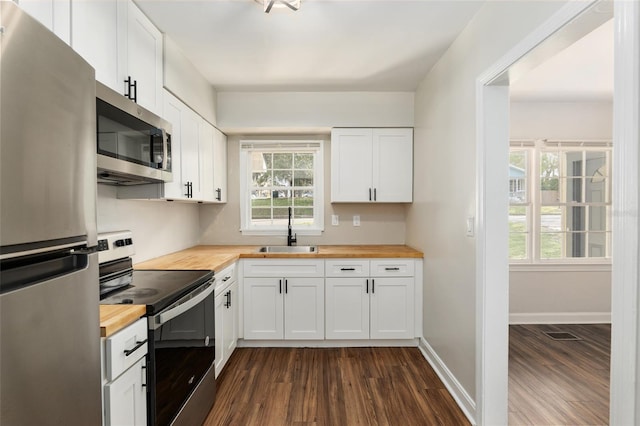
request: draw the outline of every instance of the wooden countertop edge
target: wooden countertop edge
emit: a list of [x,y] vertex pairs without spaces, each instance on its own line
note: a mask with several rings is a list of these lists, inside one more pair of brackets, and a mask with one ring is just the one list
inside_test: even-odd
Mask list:
[[100,305],[100,327],[101,337],[108,337],[136,321],[146,314],[146,305]]
[[[349,245],[337,246],[333,245],[319,246],[318,253],[261,253],[257,251],[260,246],[234,246],[200,245],[145,261],[135,265],[135,269],[210,269],[218,272],[240,259],[266,259],[289,258],[312,259],[361,258],[409,258],[420,259],[424,257],[422,252],[405,245]],[[215,258],[204,260],[199,257],[210,256]]]

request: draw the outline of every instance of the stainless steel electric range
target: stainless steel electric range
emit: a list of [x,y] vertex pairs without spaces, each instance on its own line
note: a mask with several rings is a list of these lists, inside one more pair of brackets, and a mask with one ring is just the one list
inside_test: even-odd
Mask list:
[[149,352],[147,365],[148,411],[148,425],[193,425],[202,424],[214,402],[215,388],[214,359],[215,355],[214,296],[214,272],[207,270],[133,270],[131,257],[135,252],[133,237],[130,230],[98,235],[100,272],[101,304],[131,304],[146,305],[148,324],[148,342]]

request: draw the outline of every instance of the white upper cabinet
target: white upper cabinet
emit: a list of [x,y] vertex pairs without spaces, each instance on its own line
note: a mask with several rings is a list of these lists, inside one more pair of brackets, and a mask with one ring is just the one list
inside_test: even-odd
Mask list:
[[215,197],[215,201],[221,203],[227,202],[227,136],[216,128],[214,128],[213,151],[214,160],[213,167],[213,176]]
[[331,147],[331,202],[412,202],[413,184],[413,128],[378,128],[374,129],[360,128],[336,128],[332,130]]
[[137,103],[160,115],[162,110],[162,94],[163,88],[162,67],[163,41],[161,33],[133,2],[128,2],[126,57],[126,70],[122,70],[126,79],[130,77],[136,84]]
[[96,79],[118,92],[128,97],[158,115],[162,115],[162,34],[148,19],[132,1],[74,0],[71,9],[71,45],[80,54],[96,69]]
[[214,127],[203,119],[201,119],[199,125],[199,156],[201,176],[201,195],[202,201],[209,202],[215,201],[216,195],[214,185]]
[[48,28],[67,44],[71,44],[71,0],[19,0],[19,7],[24,10]]

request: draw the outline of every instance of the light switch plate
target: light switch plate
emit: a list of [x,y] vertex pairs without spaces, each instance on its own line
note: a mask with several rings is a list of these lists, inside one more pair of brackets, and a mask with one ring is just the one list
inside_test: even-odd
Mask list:
[[466,236],[471,237],[473,237],[475,233],[475,217],[471,216],[467,218],[466,225]]
[[353,226],[360,226],[360,216],[358,215],[354,215],[353,218]]
[[332,215],[332,225],[334,226],[338,226],[339,224],[339,216],[337,215]]

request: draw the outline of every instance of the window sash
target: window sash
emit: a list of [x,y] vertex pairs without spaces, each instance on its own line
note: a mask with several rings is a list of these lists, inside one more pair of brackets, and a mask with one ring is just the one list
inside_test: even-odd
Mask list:
[[[509,151],[526,151],[528,156],[526,173],[529,196],[525,202],[519,202],[510,196],[509,210],[515,207],[524,207],[528,210],[525,219],[527,224],[526,231],[520,233],[525,235],[525,256],[511,257],[514,251],[512,245],[520,232],[514,229],[514,217],[510,213],[510,264],[525,263],[609,263],[611,251],[611,141],[543,141],[512,141]],[[549,199],[549,194],[543,194],[540,167],[542,154],[558,152],[559,162],[557,173],[558,182],[557,199]],[[549,217],[545,218],[543,212],[544,207],[559,209],[560,224],[555,231],[543,228],[549,225]],[[594,165],[598,159],[598,151],[603,154],[603,175],[595,174],[587,166],[590,160]],[[579,152],[582,169],[579,173],[570,173],[571,164],[567,164],[572,155],[566,153],[572,153],[575,160]],[[549,256],[549,246],[544,244],[552,237],[560,242],[559,255]],[[582,221],[572,229],[566,228],[573,221]],[[593,190],[601,182],[601,186],[595,189],[596,196],[586,193],[589,189]],[[579,257],[575,257],[566,251],[570,249]],[[522,253],[522,248],[518,247],[517,255]],[[572,245],[579,244],[581,248]]]
[[[288,216],[288,207],[291,206],[293,210],[292,228],[298,233],[303,234],[319,235],[323,230],[324,203],[323,190],[323,141],[296,141],[257,140],[257,141],[240,141],[241,231],[245,234],[280,235],[287,230]],[[256,152],[277,154],[282,153],[293,153],[291,168],[278,167],[273,157],[269,167],[256,168],[251,155]],[[296,167],[295,155],[300,153],[307,154],[313,154],[313,168]],[[271,174],[271,181],[264,185],[254,185],[254,173],[265,172]],[[255,205],[253,195],[262,191],[268,194],[269,203],[263,207]],[[291,174],[289,182],[274,182],[274,174],[279,171]],[[296,175],[303,180],[308,180],[301,172],[311,171],[312,184],[296,185]],[[254,210],[263,210],[262,214],[269,212],[269,218],[262,222],[254,220]],[[295,197],[296,193],[306,193],[312,193],[312,205],[306,205],[300,201],[306,197]],[[273,201],[279,198],[274,195],[283,192],[291,192],[282,205],[276,205]],[[312,209],[310,217],[296,217],[296,212],[304,212]]]

